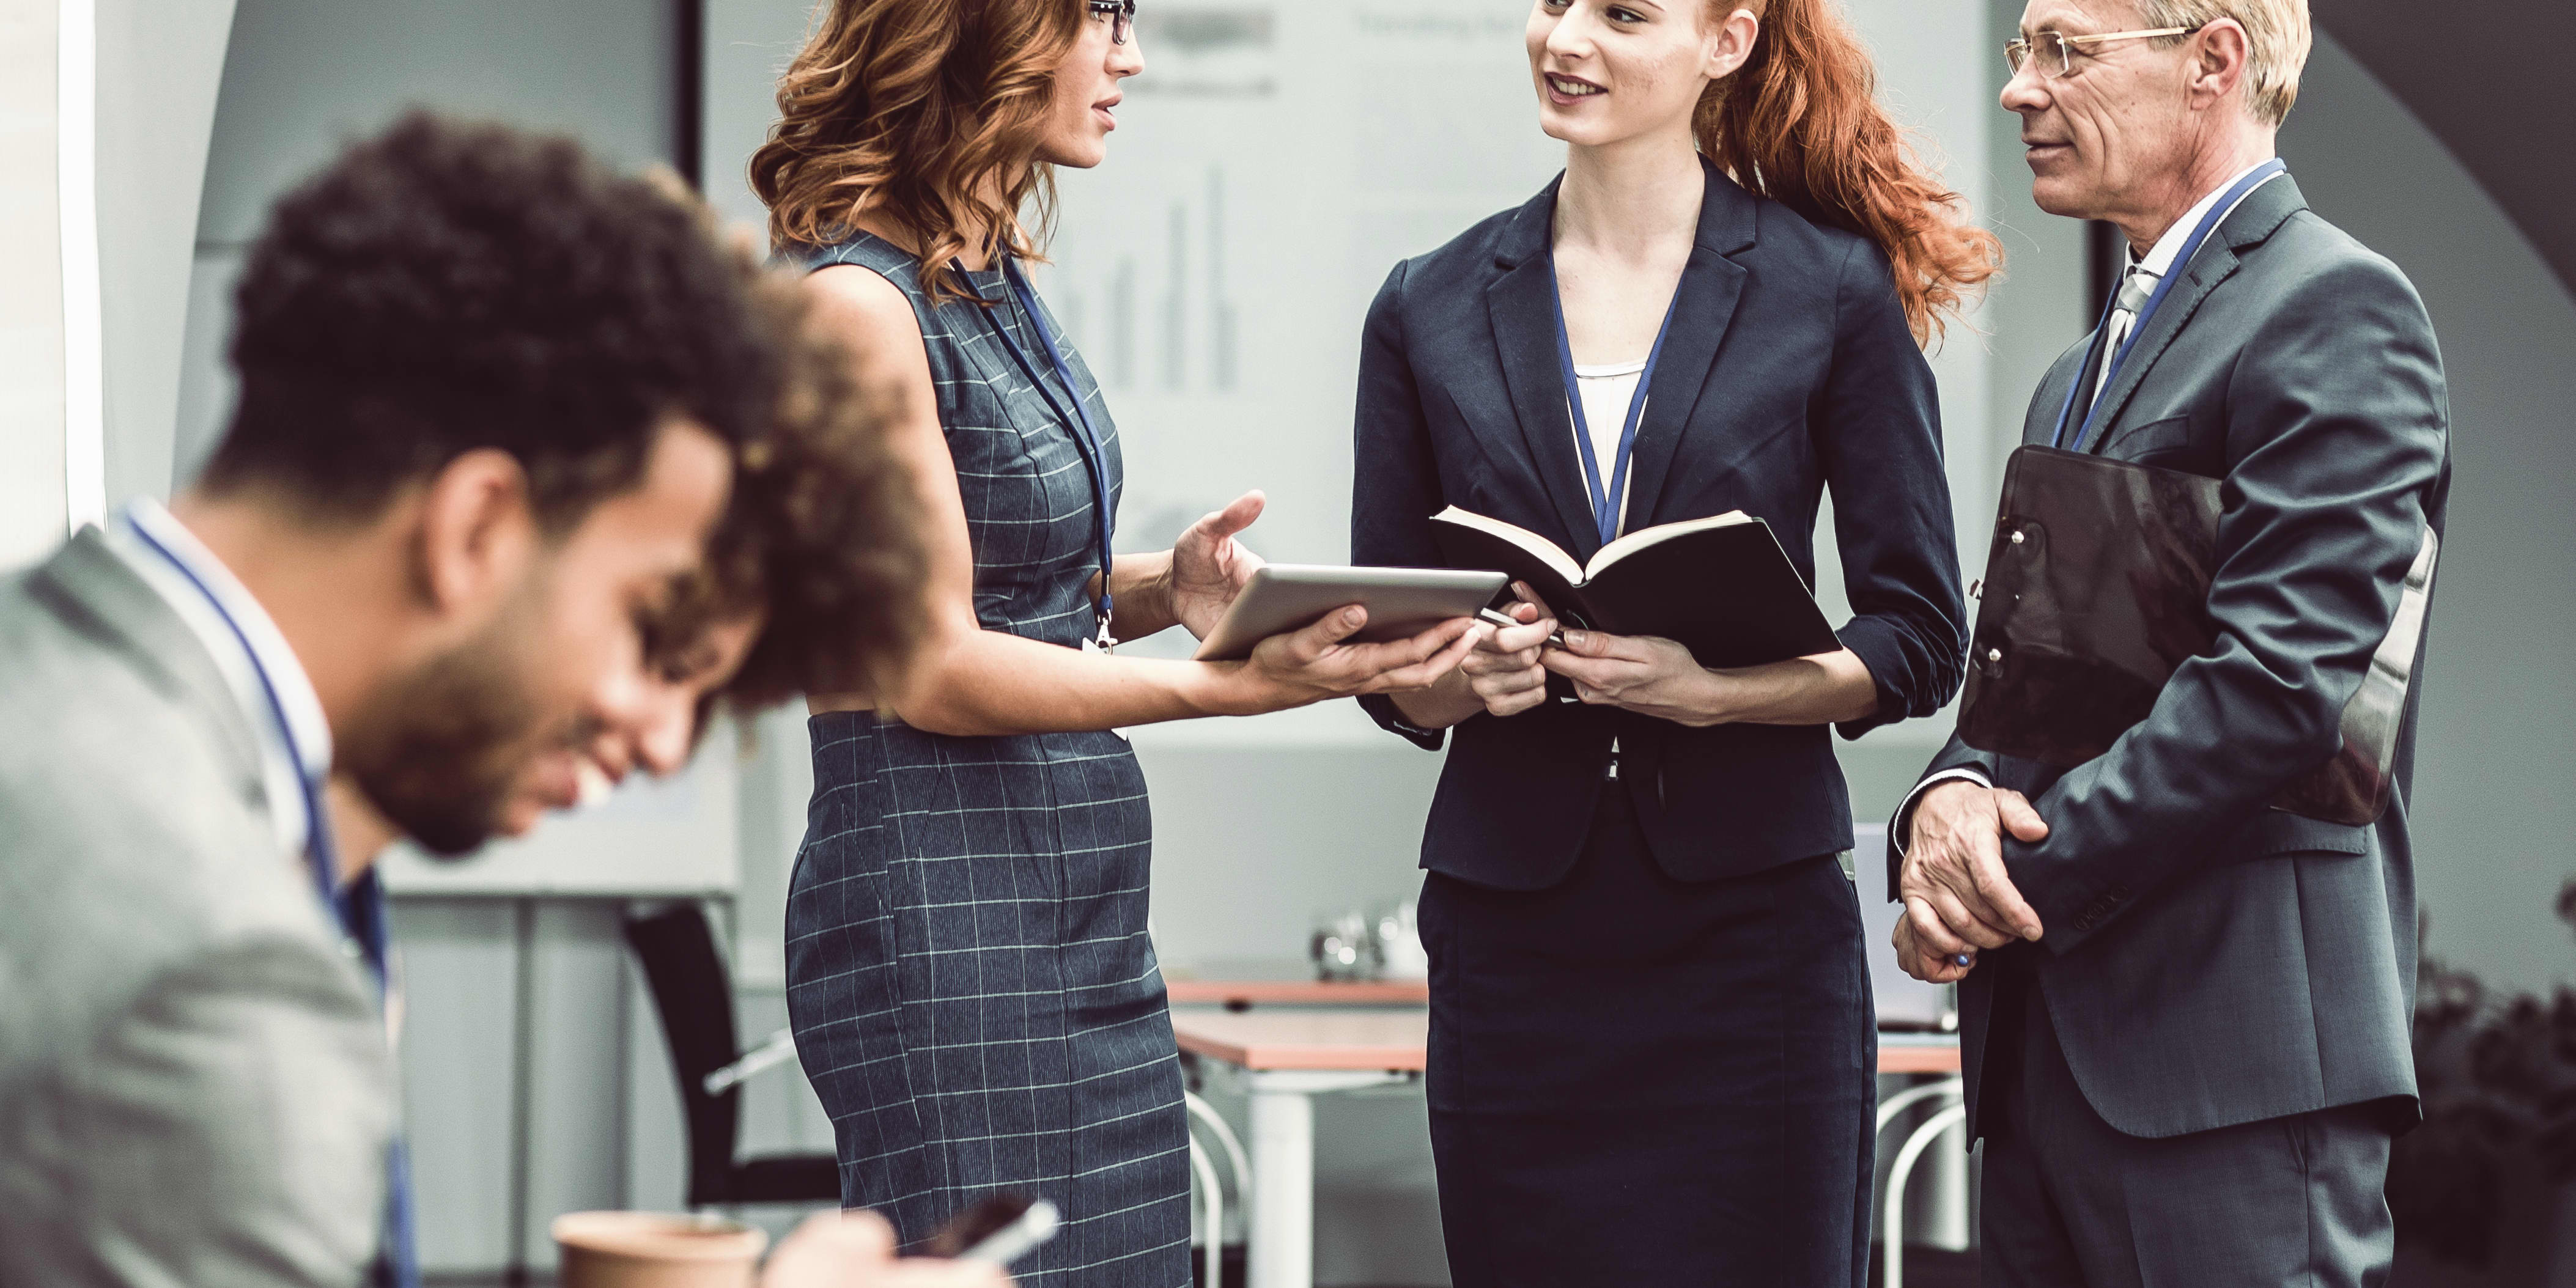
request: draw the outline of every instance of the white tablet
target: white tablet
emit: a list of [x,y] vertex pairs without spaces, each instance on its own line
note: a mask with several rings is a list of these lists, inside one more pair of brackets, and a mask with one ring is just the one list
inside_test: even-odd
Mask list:
[[1236,660],[1247,656],[1264,637],[1308,626],[1339,607],[1357,603],[1369,609],[1369,620],[1351,639],[1361,642],[1382,642],[1406,638],[1449,618],[1472,617],[1500,593],[1508,579],[1502,572],[1271,564],[1257,570],[1194,655],[1199,660]]

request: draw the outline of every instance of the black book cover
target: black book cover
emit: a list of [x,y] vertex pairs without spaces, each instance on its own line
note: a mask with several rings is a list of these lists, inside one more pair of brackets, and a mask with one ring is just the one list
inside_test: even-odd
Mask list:
[[1766,522],[1738,511],[1706,519],[1663,524],[1627,534],[1605,547],[1583,568],[1554,543],[1525,529],[1454,507],[1432,517],[1442,557],[1450,567],[1497,570],[1529,584],[1569,628],[1670,638],[1686,646],[1701,665],[1714,668],[1746,667],[1836,651],[1841,644]]

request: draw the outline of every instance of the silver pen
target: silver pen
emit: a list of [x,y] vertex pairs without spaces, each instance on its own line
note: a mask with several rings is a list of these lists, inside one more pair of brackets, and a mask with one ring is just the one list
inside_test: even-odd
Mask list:
[[[1499,628],[1517,628],[1526,625],[1489,606],[1479,610],[1478,619]],[[1551,633],[1543,644],[1563,649],[1568,647],[1561,627]]]

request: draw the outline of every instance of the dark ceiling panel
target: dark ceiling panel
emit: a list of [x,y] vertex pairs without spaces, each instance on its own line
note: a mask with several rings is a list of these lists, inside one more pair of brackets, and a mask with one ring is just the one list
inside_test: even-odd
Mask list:
[[2315,6],[2315,19],[2433,132],[2528,236],[2564,283],[2576,290],[2576,94],[2568,93],[2566,78],[2576,66],[2576,7],[2563,0],[2510,0],[2428,9],[2417,0],[2332,0]]

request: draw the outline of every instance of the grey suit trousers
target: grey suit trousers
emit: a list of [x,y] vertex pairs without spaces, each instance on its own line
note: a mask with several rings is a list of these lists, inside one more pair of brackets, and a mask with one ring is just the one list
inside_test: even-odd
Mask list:
[[2386,1104],[2353,1104],[2165,1138],[2129,1136],[2105,1123],[2074,1081],[2045,1003],[2021,962],[1998,982],[1996,1032],[1990,1037],[1981,1200],[1982,1282],[1989,1288],[2356,1288],[2385,1281],[2394,1247],[2393,1225],[2382,1193],[2392,1139]]

